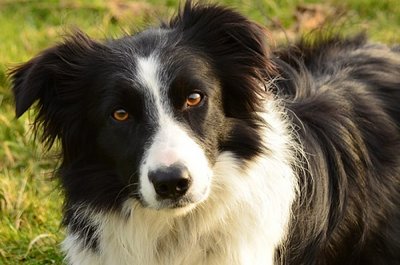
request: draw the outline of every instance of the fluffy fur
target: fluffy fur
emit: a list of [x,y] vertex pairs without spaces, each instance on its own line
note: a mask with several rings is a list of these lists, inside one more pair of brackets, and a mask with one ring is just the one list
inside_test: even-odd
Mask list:
[[[17,116],[21,116],[33,103],[38,102],[34,128],[42,133],[42,139],[50,148],[55,141],[61,142],[62,159],[57,174],[65,192],[64,221],[68,234],[63,244],[67,262],[72,265],[109,264],[362,264],[399,264],[400,257],[400,49],[369,43],[361,36],[352,39],[320,38],[313,42],[303,40],[291,47],[270,52],[264,30],[232,10],[212,5],[199,5],[188,2],[179,14],[169,22],[134,35],[99,43],[79,32],[17,68],[11,73]],[[161,197],[149,175],[163,174],[177,165],[188,171],[190,183],[188,191],[181,197]],[[198,93],[203,101],[197,106],[191,107],[184,103],[191,93]],[[129,112],[129,119],[122,122],[112,117],[113,112],[121,109]]]

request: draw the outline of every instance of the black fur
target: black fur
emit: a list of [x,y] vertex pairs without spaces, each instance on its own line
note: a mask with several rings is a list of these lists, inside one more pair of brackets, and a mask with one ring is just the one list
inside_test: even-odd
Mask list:
[[278,93],[285,101],[288,113],[296,127],[307,158],[303,165],[305,170],[299,172],[302,191],[298,204],[293,209],[294,213],[288,245],[280,256],[284,264],[399,264],[400,260],[400,77],[400,54],[393,52],[387,46],[369,44],[363,35],[353,38],[345,39],[337,37],[317,37],[314,41],[306,40],[276,53],[275,61],[281,71],[281,80],[276,83]]

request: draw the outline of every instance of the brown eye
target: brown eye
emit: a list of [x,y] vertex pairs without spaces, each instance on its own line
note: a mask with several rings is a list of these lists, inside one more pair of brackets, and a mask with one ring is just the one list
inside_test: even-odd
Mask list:
[[186,106],[189,107],[193,107],[198,106],[201,102],[203,98],[203,97],[200,93],[194,92],[190,94],[189,94],[186,99]]
[[120,121],[126,121],[129,117],[129,116],[128,112],[123,109],[119,109],[115,111],[114,111],[112,115],[115,120]]

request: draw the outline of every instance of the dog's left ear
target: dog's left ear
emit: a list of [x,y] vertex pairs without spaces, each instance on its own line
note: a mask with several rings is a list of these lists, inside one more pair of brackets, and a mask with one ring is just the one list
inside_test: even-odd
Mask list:
[[79,31],[65,39],[63,43],[48,49],[26,63],[12,70],[10,74],[16,107],[16,116],[19,117],[31,107],[36,102],[38,102],[34,129],[43,128],[43,140],[51,145],[55,138],[60,137],[65,130],[78,114],[75,107],[79,103],[84,101],[81,99],[85,92],[84,84],[79,80],[90,74],[84,70],[88,69],[87,65],[94,62],[88,59],[93,54],[101,53],[100,49],[104,49],[102,45],[92,40],[84,34]]
[[190,1],[187,1],[181,12],[165,26],[176,29],[183,34],[179,37],[190,46],[198,47],[198,51],[203,51],[212,62],[216,72],[221,80],[224,92],[225,102],[225,110],[229,116],[236,116],[246,113],[252,112],[258,109],[262,103],[260,99],[264,97],[265,93],[265,87],[263,86],[270,77],[275,74],[275,67],[270,59],[270,54],[266,31],[262,27],[255,23],[250,21],[240,14],[230,9],[216,5],[195,4]]

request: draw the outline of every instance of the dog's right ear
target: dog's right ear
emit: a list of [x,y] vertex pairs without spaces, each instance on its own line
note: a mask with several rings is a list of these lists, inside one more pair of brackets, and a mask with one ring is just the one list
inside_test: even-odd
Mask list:
[[26,63],[14,68],[10,73],[12,86],[16,107],[16,116],[19,117],[31,107],[36,101],[38,110],[36,114],[35,125],[42,125],[44,130],[43,139],[51,143],[57,138],[61,136],[62,132],[74,116],[74,105],[76,106],[85,92],[85,88],[81,84],[79,80],[83,78],[88,74],[85,70],[90,62],[91,55],[97,54],[101,54],[105,47],[101,44],[92,40],[84,34],[78,31],[68,38],[62,43],[46,50]]
[[217,5],[211,4],[194,3],[191,1],[187,1],[181,11],[167,24],[162,26],[179,31],[181,42],[186,42],[191,47],[195,47],[206,54],[211,62],[220,80],[223,89],[224,107],[227,115],[233,117],[240,117],[245,113],[250,113],[263,110],[265,93],[266,88],[262,85],[271,80],[277,74],[275,66],[270,58],[269,42],[264,28],[252,22],[234,10]]

